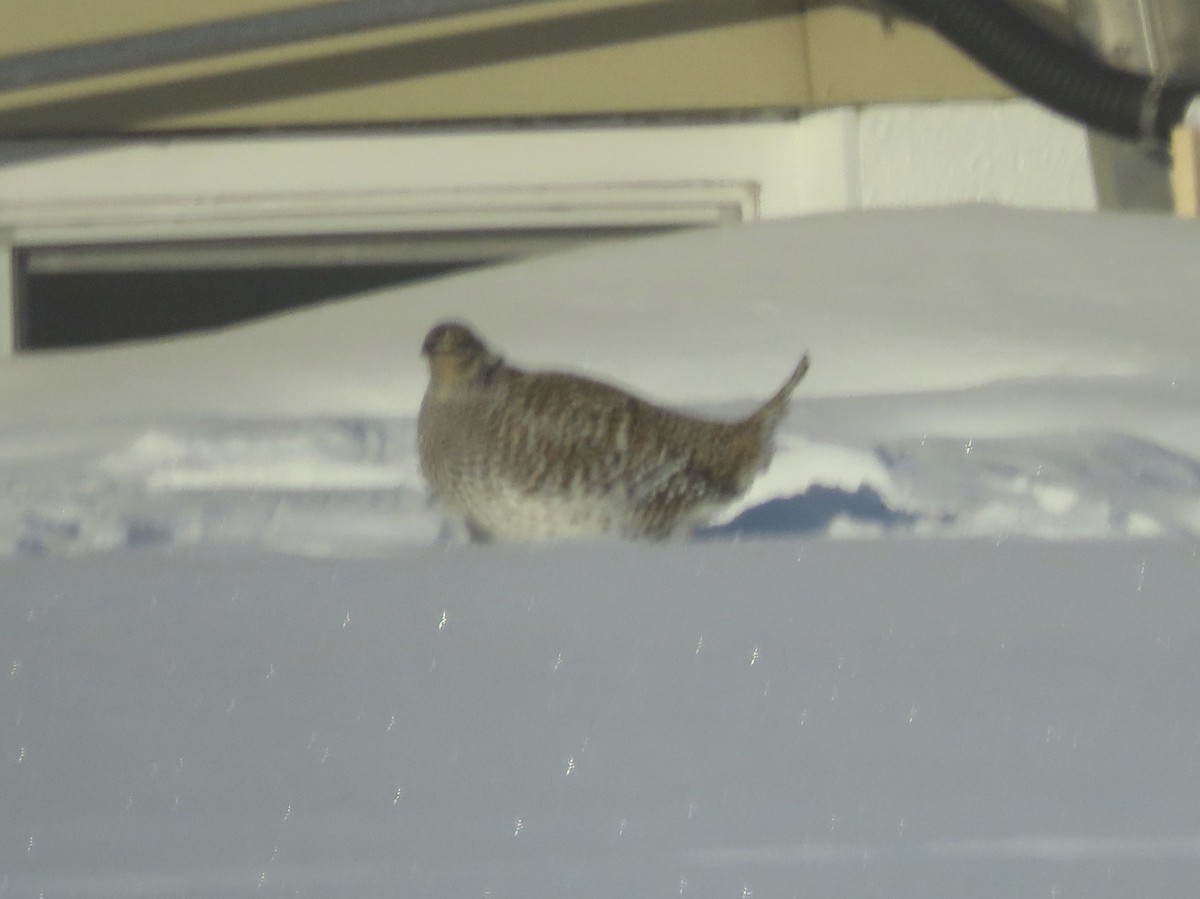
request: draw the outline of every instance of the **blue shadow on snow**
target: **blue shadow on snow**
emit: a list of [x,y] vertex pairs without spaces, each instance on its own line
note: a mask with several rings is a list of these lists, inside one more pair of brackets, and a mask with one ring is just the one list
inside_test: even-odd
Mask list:
[[807,534],[823,530],[837,517],[847,517],[855,521],[876,523],[885,526],[909,525],[917,521],[917,516],[890,508],[876,490],[864,484],[854,491],[816,485],[792,497],[774,499],[746,510],[728,523],[698,530],[695,539],[727,539],[742,536],[776,536],[790,534]]

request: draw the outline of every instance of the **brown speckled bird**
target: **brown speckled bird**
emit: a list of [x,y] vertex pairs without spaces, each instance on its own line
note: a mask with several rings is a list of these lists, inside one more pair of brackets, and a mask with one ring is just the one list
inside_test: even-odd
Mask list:
[[806,354],[777,393],[749,417],[735,422],[704,420],[664,409],[609,385],[567,373],[526,371],[509,366],[463,323],[445,322],[431,329],[421,348],[428,361],[431,377],[417,418],[420,467],[443,511],[464,522],[474,540],[535,540],[606,535],[632,539],[659,539],[685,533],[744,492],[773,454],[773,437],[793,391],[809,367]]

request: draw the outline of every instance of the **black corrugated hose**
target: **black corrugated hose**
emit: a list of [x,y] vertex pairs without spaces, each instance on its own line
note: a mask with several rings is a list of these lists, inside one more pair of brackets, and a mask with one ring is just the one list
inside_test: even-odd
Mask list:
[[890,4],[928,25],[1013,88],[1080,122],[1125,138],[1168,142],[1172,129],[1184,119],[1190,104],[1200,96],[1200,84],[1166,82],[1111,66],[1046,30],[1005,0],[889,0]]

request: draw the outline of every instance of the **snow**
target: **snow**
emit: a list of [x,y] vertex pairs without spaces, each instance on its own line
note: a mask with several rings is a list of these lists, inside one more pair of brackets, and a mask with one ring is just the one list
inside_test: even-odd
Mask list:
[[[219,333],[124,348],[17,358],[0,367],[0,411],[10,433],[0,446],[0,472],[20,498],[0,510],[0,554],[81,552],[133,543],[253,542],[321,555],[386,551],[412,543],[427,545],[439,524],[426,505],[413,451],[412,423],[426,379],[417,350],[426,328],[447,315],[466,318],[514,362],[541,367],[567,367],[621,383],[663,402],[711,414],[743,412],[774,390],[804,349],[816,360],[782,429],[775,465],[725,520],[771,503],[770,531],[808,531],[818,489],[822,532],[842,536],[898,529],[927,536],[1129,537],[1200,534],[1200,371],[1195,363],[1195,226],[1162,218],[967,209],[824,216],[603,246],[378,294]],[[365,506],[373,510],[367,536],[358,532]],[[875,513],[864,514],[863,499],[877,498]]]
[[193,550],[98,554],[65,561],[19,560],[6,570],[0,642],[7,671],[0,703],[5,813],[0,818],[6,896],[255,895],[480,896],[855,896],[1193,896],[1200,863],[1195,767],[1200,738],[1194,688],[1200,651],[1194,548],[1180,544],[782,540],[642,545],[405,548],[390,559],[346,563]]
[[[1191,896],[1200,874],[1200,711],[1200,563],[1200,327],[1195,225],[1161,218],[966,209],[831,215],[606,245],[362,297],[213,334],[112,349],[15,357],[0,367],[0,897],[172,895],[639,896]],[[514,363],[586,371],[683,409],[733,416],[771,393],[805,349],[814,362],[782,427],[775,462],[740,503],[690,541],[647,547],[610,542],[471,547],[446,537],[416,471],[413,418],[426,380],[417,351],[426,328],[449,316],[467,318]]]

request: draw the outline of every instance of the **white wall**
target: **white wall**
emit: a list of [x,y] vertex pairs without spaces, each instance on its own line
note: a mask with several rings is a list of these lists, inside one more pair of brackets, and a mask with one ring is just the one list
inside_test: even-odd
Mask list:
[[1007,101],[829,110],[779,122],[665,126],[589,127],[478,132],[452,131],[404,134],[191,138],[84,143],[0,144],[0,223],[28,231],[57,213],[80,225],[81,215],[67,215],[67,206],[82,207],[98,218],[104,207],[187,201],[216,216],[231,201],[309,195],[363,202],[381,195],[651,185],[754,184],[761,197],[756,216],[769,218],[866,206],[923,205],[993,200],[1014,205],[1077,209],[1094,207],[1095,198],[1083,129],[1026,101]]
[[849,159],[856,159],[862,173],[859,203],[863,208],[942,205],[980,202],[1030,208],[1088,210],[1097,208],[1097,195],[1086,130],[1031,102],[953,103],[914,105],[892,105],[866,108],[857,115],[857,141],[846,148]]

